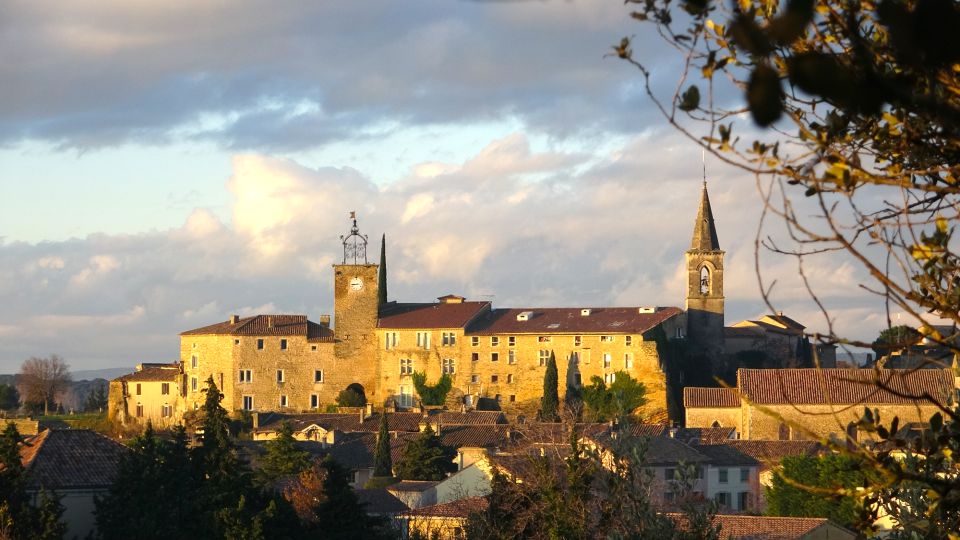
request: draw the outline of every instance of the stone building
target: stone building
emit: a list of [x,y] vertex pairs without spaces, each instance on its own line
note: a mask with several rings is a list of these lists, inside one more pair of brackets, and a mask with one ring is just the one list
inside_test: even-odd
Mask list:
[[[819,439],[831,436],[858,438],[862,437],[851,424],[862,418],[864,407],[879,411],[883,422],[888,423],[897,415],[902,425],[912,422],[924,423],[944,405],[955,402],[957,397],[954,378],[950,370],[796,369],[739,369],[737,375],[737,388],[684,388],[686,427],[733,426],[744,440],[788,440]],[[936,403],[919,397],[929,395]]]
[[836,346],[831,344],[812,343],[805,334],[805,326],[782,313],[765,315],[756,320],[746,320],[738,322],[724,329],[726,353],[733,355],[740,353],[761,353],[759,360],[766,365],[742,365],[739,367],[752,368],[770,367],[781,368],[806,368],[813,367],[836,368]]
[[181,363],[167,364],[153,364],[145,363],[138,365],[135,372],[115,379],[109,383],[108,418],[124,423],[145,424],[148,420],[157,428],[166,428],[180,423],[186,408],[184,401],[184,375]]

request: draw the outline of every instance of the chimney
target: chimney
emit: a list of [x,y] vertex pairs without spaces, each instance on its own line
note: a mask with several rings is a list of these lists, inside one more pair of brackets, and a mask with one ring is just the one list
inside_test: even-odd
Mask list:
[[583,308],[585,309],[581,309],[581,316],[589,316],[591,313],[591,309],[587,308]]
[[365,407],[366,407],[366,418],[371,418],[373,414],[373,404],[371,403],[367,403]]
[[274,324],[273,316],[268,316],[267,319],[267,327],[269,328],[273,328]]
[[239,316],[234,314],[230,316],[230,324],[233,325],[237,324],[239,321]]
[[324,314],[319,316],[319,324],[324,327],[329,328],[330,326],[331,316],[328,314]]
[[252,426],[253,429],[257,429],[259,426],[259,413],[255,412],[251,412],[251,416]]

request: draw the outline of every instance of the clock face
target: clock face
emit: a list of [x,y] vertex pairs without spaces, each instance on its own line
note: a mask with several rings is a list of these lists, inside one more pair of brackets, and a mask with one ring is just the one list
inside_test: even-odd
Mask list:
[[361,290],[363,287],[363,281],[359,277],[355,277],[350,280],[349,286],[352,290],[357,291]]

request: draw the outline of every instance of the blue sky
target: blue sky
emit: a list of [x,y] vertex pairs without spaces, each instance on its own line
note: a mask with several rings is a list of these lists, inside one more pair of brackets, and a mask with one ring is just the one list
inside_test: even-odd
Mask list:
[[[429,301],[447,292],[492,299],[499,306],[683,305],[682,262],[696,212],[701,178],[701,151],[668,128],[641,93],[637,71],[605,54],[623,35],[634,35],[637,54],[653,71],[655,88],[669,93],[677,77],[658,39],[631,21],[621,2],[263,2],[175,1],[159,3],[101,0],[84,2],[10,1],[0,24],[0,46],[9,53],[0,69],[5,96],[0,102],[0,373],[16,371],[24,358],[58,353],[77,370],[177,359],[178,332],[224,319],[233,313],[292,312],[315,316],[332,311],[331,270],[352,209],[371,238],[388,235],[392,294],[404,301]],[[752,178],[708,158],[711,195],[727,262],[728,324],[767,311],[760,301],[753,269],[753,241],[761,207]],[[841,331],[870,339],[884,323],[879,303],[856,288],[865,278],[857,267],[839,258],[829,258],[813,268]],[[823,321],[797,282],[794,262],[763,254],[763,268],[777,284],[777,306],[815,329]]]

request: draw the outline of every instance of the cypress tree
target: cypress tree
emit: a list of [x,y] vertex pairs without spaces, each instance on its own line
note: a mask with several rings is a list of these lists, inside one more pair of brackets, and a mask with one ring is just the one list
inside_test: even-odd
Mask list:
[[541,420],[547,422],[554,422],[559,421],[558,410],[559,405],[558,384],[558,374],[555,356],[552,350],[546,366],[543,385],[543,395],[541,401]]
[[385,234],[383,234],[382,238],[379,270],[378,275],[378,302],[380,306],[382,306],[387,303],[388,294],[387,291],[387,268],[385,250]]
[[374,477],[388,477],[392,476],[392,467],[390,437],[388,429],[387,413],[383,412],[381,418],[374,458]]
[[260,477],[267,483],[285,476],[297,474],[306,469],[310,464],[310,454],[298,446],[293,434],[293,429],[289,421],[283,421],[280,426],[276,438],[267,442],[265,446],[266,452],[261,462]]

